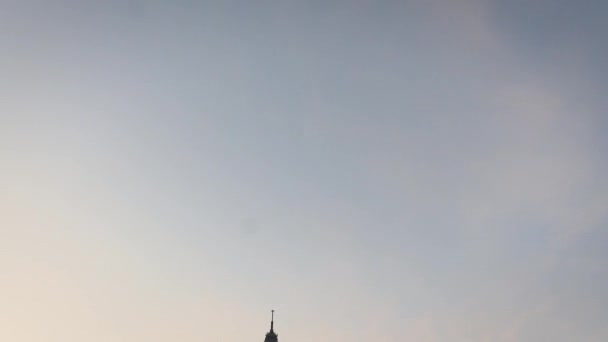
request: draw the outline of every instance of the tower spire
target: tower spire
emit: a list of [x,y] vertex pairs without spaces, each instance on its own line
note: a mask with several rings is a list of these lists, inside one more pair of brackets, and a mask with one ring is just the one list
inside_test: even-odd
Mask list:
[[266,334],[264,342],[278,342],[278,337],[276,333],[274,331],[274,310],[271,310],[271,324],[270,331]]
[[273,328],[274,322],[274,310],[271,310],[271,327],[270,331],[273,332],[274,332]]

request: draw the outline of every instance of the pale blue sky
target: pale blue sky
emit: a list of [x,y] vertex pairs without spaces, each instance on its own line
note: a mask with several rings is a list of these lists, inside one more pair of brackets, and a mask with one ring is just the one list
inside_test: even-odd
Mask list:
[[604,341],[608,339],[608,197],[607,84],[608,5],[601,1],[493,1],[489,0],[339,1],[0,1],[0,177],[0,284],[0,339],[14,341],[228,341],[261,340],[268,328],[269,309],[277,309],[277,329],[281,342],[326,341]]

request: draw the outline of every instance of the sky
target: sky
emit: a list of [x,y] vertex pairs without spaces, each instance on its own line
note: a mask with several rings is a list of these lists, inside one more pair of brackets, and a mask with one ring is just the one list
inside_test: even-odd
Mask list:
[[608,64],[608,2],[599,0],[381,0],[317,1],[105,0],[0,0],[0,340],[16,342],[261,341],[269,328],[270,309],[276,309],[275,327],[281,342],[417,341],[421,342],[608,341],[608,139]]

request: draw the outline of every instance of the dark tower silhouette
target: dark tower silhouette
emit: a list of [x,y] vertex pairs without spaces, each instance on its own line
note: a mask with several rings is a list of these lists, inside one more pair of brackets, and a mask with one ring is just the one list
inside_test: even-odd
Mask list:
[[271,313],[271,325],[270,330],[266,335],[264,342],[278,342],[278,337],[276,333],[274,331],[274,310],[272,310]]

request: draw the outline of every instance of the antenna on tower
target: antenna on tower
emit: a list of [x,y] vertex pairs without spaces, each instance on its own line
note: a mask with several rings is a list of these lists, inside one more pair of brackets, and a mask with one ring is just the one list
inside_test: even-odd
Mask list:
[[273,332],[274,318],[274,310],[271,310],[271,330],[269,331]]

